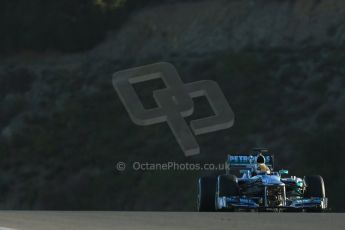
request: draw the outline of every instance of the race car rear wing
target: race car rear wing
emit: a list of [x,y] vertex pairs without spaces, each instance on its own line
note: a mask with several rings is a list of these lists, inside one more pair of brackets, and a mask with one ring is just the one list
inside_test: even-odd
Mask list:
[[[231,169],[242,169],[251,168],[256,164],[257,156],[258,155],[233,154],[232,155],[228,155],[228,157],[226,163],[228,167],[226,167],[230,170]],[[265,157],[265,164],[272,170],[273,170],[274,164],[274,156],[271,154],[266,153],[262,155]]]

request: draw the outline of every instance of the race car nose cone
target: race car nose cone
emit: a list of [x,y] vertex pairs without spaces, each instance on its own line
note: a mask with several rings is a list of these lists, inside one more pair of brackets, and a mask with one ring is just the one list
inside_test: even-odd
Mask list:
[[284,185],[284,183],[282,183],[279,176],[271,175],[267,175],[262,177],[262,181],[264,184],[271,185]]

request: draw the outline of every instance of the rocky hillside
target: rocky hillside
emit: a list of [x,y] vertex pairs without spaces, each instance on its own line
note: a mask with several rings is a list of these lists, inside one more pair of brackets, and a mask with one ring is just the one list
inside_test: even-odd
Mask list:
[[[116,161],[164,161],[171,160],[195,162],[206,161],[217,162],[223,160],[228,152],[245,152],[256,146],[266,146],[274,151],[279,167],[289,168],[292,173],[297,175],[320,174],[324,176],[332,210],[343,210],[345,186],[342,174],[345,146],[343,139],[345,135],[345,52],[345,2],[341,0],[230,0],[179,2],[170,1],[141,8],[132,13],[120,28],[109,32],[107,39],[92,50],[73,54],[24,52],[0,58],[0,209],[100,209],[123,210],[193,210],[195,197],[195,181],[200,172],[115,172]],[[176,66],[185,82],[211,78],[219,83],[236,114],[236,125],[232,129],[196,137],[202,149],[201,155],[191,159],[185,159],[174,138],[166,124],[143,127],[136,126],[130,120],[111,84],[111,76],[113,72],[130,67],[167,60]],[[154,82],[139,89],[139,93],[148,104],[152,104],[151,91],[162,86],[160,82]],[[196,113],[190,120],[211,112],[199,99],[196,103]]]

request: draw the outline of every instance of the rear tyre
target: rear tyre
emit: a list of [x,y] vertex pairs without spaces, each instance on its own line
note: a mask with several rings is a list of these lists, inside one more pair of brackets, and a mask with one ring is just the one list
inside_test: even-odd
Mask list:
[[[310,176],[306,176],[305,175],[304,180],[306,187],[304,194],[304,198],[313,198],[311,197],[325,198],[325,190],[324,181],[322,177],[318,175],[314,175]],[[310,212],[320,212],[324,210],[321,207],[319,208],[306,209],[305,211]]]
[[[216,193],[215,196],[215,204],[216,210],[221,210],[221,207],[218,206],[218,198],[221,197],[239,196],[240,194],[239,188],[237,180],[237,177],[233,175],[219,175],[217,179]],[[228,211],[234,211],[234,209],[228,209]]]
[[215,204],[214,200],[216,187],[216,178],[214,177],[202,177],[198,179],[197,192],[197,210],[200,212],[210,212],[215,211]]

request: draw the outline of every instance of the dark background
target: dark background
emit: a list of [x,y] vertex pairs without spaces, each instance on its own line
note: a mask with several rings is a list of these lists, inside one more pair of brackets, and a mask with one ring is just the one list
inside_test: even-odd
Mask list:
[[[345,146],[345,64],[345,2],[341,0],[218,0],[192,1],[76,0],[46,1],[42,0],[0,0],[0,209],[112,210],[195,210],[197,176],[216,172],[177,171],[137,172],[131,170],[116,172],[115,167],[117,161],[131,162],[136,161],[162,162],[173,160],[183,162],[223,162],[229,153],[248,152],[254,147],[268,147],[274,152],[278,168],[288,168],[291,174],[299,176],[319,174],[325,178],[327,196],[333,211],[344,211],[345,182],[344,178]],[[208,79],[218,82],[236,115],[235,126],[229,129],[196,137],[201,149],[201,155],[186,159],[166,123],[143,127],[133,124],[110,83],[113,72],[124,69],[167,60],[176,66],[184,82]],[[160,81],[135,86],[146,106],[153,107],[152,90],[163,87]],[[213,113],[203,98],[195,101],[195,114],[186,121]]]

